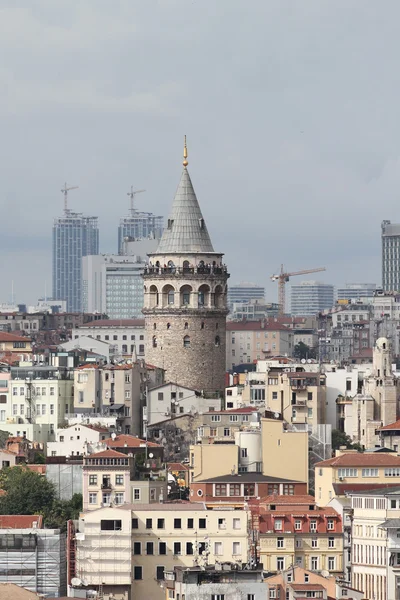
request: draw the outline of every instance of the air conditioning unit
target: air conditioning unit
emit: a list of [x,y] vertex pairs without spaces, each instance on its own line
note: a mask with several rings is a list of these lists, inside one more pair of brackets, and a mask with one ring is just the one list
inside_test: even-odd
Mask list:
[[344,479],[344,477],[339,477],[339,481],[343,481]]
[[246,501],[250,500],[250,496],[244,496],[244,500]]

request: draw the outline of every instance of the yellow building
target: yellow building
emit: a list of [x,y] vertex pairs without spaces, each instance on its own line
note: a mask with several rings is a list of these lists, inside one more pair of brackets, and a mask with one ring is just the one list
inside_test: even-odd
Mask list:
[[22,360],[29,360],[29,356],[25,356],[32,354],[31,338],[2,331],[0,331],[0,354],[7,354],[20,355]]
[[102,586],[104,595],[112,593],[115,600],[129,600],[133,598],[145,598],[151,600],[161,599],[164,572],[173,570],[175,566],[187,566],[213,564],[217,562],[237,562],[246,563],[248,559],[248,510],[207,510],[203,503],[177,503],[134,505],[106,508],[82,514],[77,536],[76,565],[75,577],[85,581],[92,590]]
[[343,572],[343,533],[342,520],[339,514],[331,507],[318,508],[312,496],[273,496],[265,497],[260,503],[259,511],[260,559],[266,571],[281,571],[295,565],[314,571],[328,570],[331,575],[341,576]]
[[263,474],[273,476],[299,481],[303,481],[308,484],[308,432],[297,432],[289,431],[285,428],[286,424],[279,420],[262,418],[261,423],[262,451],[262,462]]
[[232,443],[226,444],[197,444],[190,447],[190,481],[193,482],[205,480],[222,475],[225,475],[233,472],[238,473],[239,451],[239,447]]
[[355,450],[338,450],[333,458],[315,464],[315,489],[316,501],[319,506],[325,506],[335,497],[344,496],[346,491],[355,491],[373,485],[378,488],[389,485],[400,485],[400,457],[387,452],[375,453],[360,453]]

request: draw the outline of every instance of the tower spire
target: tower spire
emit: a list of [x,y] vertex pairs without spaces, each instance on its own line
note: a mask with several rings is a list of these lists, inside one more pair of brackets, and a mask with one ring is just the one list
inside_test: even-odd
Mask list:
[[187,158],[188,154],[187,151],[186,134],[184,137],[184,144],[183,159],[184,157],[183,164],[183,165],[185,169],[188,165],[188,161]]

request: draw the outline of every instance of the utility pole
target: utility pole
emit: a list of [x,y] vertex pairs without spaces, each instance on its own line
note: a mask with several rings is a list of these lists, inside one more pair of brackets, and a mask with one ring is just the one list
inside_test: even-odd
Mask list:
[[64,188],[60,190],[63,193],[64,197],[64,215],[67,216],[68,216],[69,212],[70,212],[68,208],[68,193],[69,191],[74,189],[78,189],[79,186],[72,186],[68,187],[66,182],[65,181]]
[[131,191],[126,194],[130,197],[130,212],[131,216],[134,216],[135,209],[134,206],[134,199],[136,195],[137,194],[145,192],[147,190],[142,189],[138,190],[133,190],[133,186],[131,186]]

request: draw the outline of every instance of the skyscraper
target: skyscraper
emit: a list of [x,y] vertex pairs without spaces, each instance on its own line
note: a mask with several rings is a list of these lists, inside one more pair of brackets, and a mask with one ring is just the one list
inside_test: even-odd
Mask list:
[[384,220],[381,225],[382,255],[382,287],[384,291],[400,291],[400,224],[392,224],[390,220]]
[[68,189],[66,185],[63,191],[65,198],[64,216],[54,218],[53,231],[53,264],[52,268],[53,282],[53,297],[67,302],[67,312],[80,312],[82,308],[82,256],[99,254],[99,234],[97,217],[86,217],[81,214],[73,212],[67,208],[66,197]]
[[132,188],[128,194],[131,199],[130,215],[120,218],[120,224],[118,228],[118,253],[120,253],[123,244],[124,238],[141,239],[152,237],[156,239],[160,239],[163,231],[163,217],[152,214],[154,213],[138,211],[134,206],[134,199],[136,194],[146,190],[139,190],[135,192]]
[[332,308],[334,304],[334,286],[332,285],[314,281],[304,281],[299,284],[291,286],[291,316],[313,316],[326,309]]
[[265,288],[256,284],[243,282],[235,285],[230,286],[228,292],[228,306],[231,310],[234,303],[247,303],[253,300],[258,300],[261,304],[265,298]]

